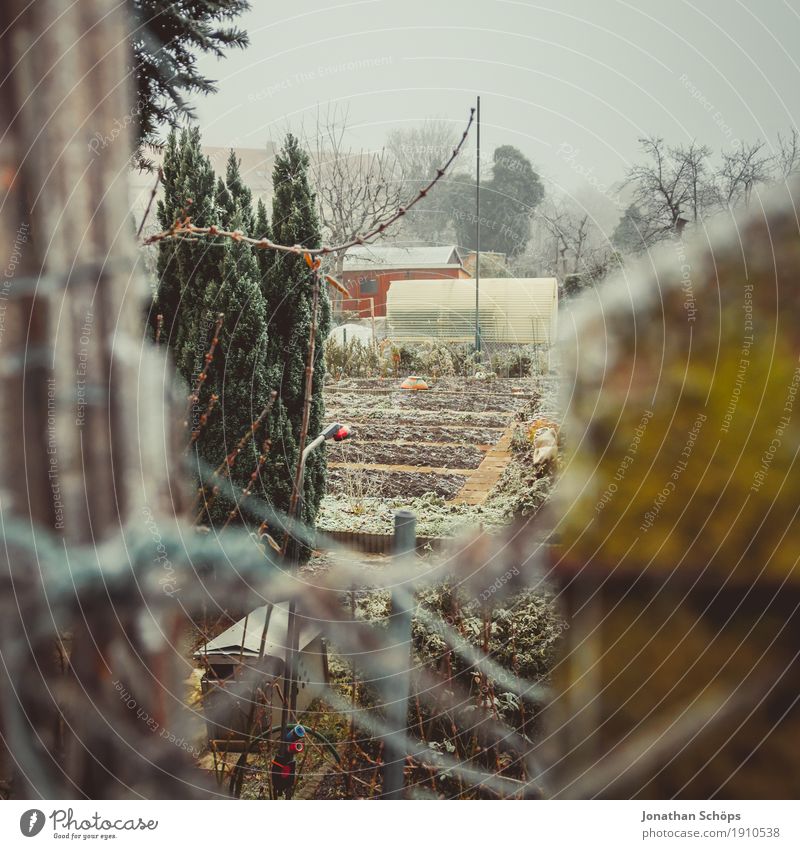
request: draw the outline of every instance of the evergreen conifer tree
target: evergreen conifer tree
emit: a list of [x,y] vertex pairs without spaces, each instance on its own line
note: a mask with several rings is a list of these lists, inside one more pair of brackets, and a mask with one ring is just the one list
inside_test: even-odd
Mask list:
[[215,82],[199,71],[198,58],[202,53],[222,58],[230,48],[244,48],[249,44],[247,33],[236,25],[236,21],[249,10],[250,4],[245,0],[196,0],[180,3],[169,0],[132,0],[131,7],[135,23],[132,46],[134,57],[132,72],[138,92],[138,140],[140,144],[160,146],[158,135],[159,125],[166,124],[175,127],[183,120],[194,117],[194,110],[188,101],[199,95],[217,91]]
[[[198,405],[204,410],[213,392],[219,399],[216,409],[203,429],[196,445],[197,458],[210,467],[216,467],[235,447],[240,438],[266,405],[270,392],[266,360],[267,342],[266,305],[261,291],[259,266],[253,250],[250,246],[227,239],[215,246],[218,256],[218,276],[203,292],[201,318],[195,327],[195,335],[206,351],[217,313],[225,314],[217,350],[209,367]],[[224,182],[220,180],[217,187],[218,218],[225,229],[248,231],[252,229],[253,215],[251,194],[241,179],[239,162],[231,151]],[[231,469],[231,480],[239,490],[245,487],[255,466],[266,431],[263,427],[247,444]],[[235,502],[219,494],[210,512],[210,520],[215,523],[222,521]],[[255,488],[254,494],[264,494]]]
[[[518,149],[505,144],[494,151],[491,179],[482,182],[481,207],[481,249],[488,252],[497,252],[510,257],[522,254],[529,240],[531,219],[535,209],[544,197],[544,189],[539,176],[528,159]],[[475,184],[471,179],[461,177],[453,180],[449,188],[449,194],[452,205],[455,230],[460,245],[471,250],[476,249]]]
[[[163,337],[172,351],[178,373],[190,391],[197,383],[198,376],[205,368],[207,376],[190,414],[189,428],[194,430],[214,393],[219,398],[194,447],[193,457],[199,476],[202,469],[217,468],[266,405],[270,392],[267,371],[267,311],[262,293],[259,264],[251,247],[228,239],[198,241],[168,240],[160,242],[158,264],[160,279],[153,313],[164,314]],[[201,154],[199,131],[193,129],[169,135],[164,164],[164,200],[158,204],[159,223],[165,229],[186,212],[198,226],[218,225],[226,229],[247,231],[253,224],[252,196],[240,177],[239,163],[231,152],[226,171],[226,179],[216,181],[209,160]],[[239,490],[247,484],[266,432],[262,429],[238,457],[230,475],[233,483]],[[222,522],[235,503],[222,489],[208,516],[215,523]],[[219,313],[225,314],[213,360],[208,365],[204,362]]]
[[[267,307],[268,333],[267,357],[270,385],[279,392],[279,401],[270,422],[272,450],[265,473],[271,502],[277,509],[286,511],[289,505],[294,474],[299,455],[298,446],[302,421],[306,362],[309,348],[313,287],[313,273],[302,256],[277,252],[265,264],[262,285]],[[289,134],[274,166],[273,183],[272,238],[278,243],[312,248],[320,245],[320,230],[313,193],[308,180],[308,157],[294,136]],[[308,437],[313,440],[323,425],[324,405],[322,393],[324,378],[323,342],[330,328],[330,305],[326,287],[323,283],[319,296],[312,398]],[[326,474],[325,449],[319,449],[309,457],[305,470],[302,521],[313,526],[324,489]],[[266,227],[266,211],[261,204],[257,212],[256,232],[263,235],[260,228]]]
[[[288,511],[298,458],[313,296],[313,273],[302,256],[258,250],[228,239],[198,241],[166,240],[158,244],[160,281],[153,312],[164,314],[163,336],[173,352],[179,373],[190,388],[196,384],[219,312],[225,315],[218,346],[193,413],[196,418],[207,406],[212,393],[220,397],[194,448],[198,467],[218,467],[265,405],[273,388],[280,395],[266,426],[238,457],[231,476],[236,487],[244,487],[254,467],[263,438],[269,434],[273,444],[260,478],[264,488],[256,491],[280,511]],[[165,229],[185,213],[199,226],[217,225],[225,229],[266,236],[284,244],[318,247],[320,230],[308,175],[308,158],[295,137],[288,135],[273,172],[274,192],[271,229],[265,205],[260,200],[254,213],[251,193],[241,178],[240,164],[232,152],[223,179],[216,180],[208,159],[201,154],[199,131],[193,129],[169,135],[164,165],[165,195],[158,208],[159,224]],[[324,284],[319,295],[312,396],[308,438],[315,437],[323,425],[324,340],[330,328],[330,305]],[[305,471],[302,520],[313,526],[324,489],[326,473],[324,449],[310,456]],[[209,514],[212,522],[222,521],[234,504],[220,494]]]
[[243,181],[240,168],[241,162],[237,158],[233,150],[231,150],[226,167],[225,185],[232,202],[229,206],[229,214],[232,218],[238,209],[241,216],[241,229],[249,236],[253,236],[255,224],[255,217],[253,209],[252,192]]
[[[271,239],[271,233],[269,225],[266,207],[263,200],[259,199],[257,203],[253,234],[257,238],[266,238]],[[257,250],[256,255],[260,271],[262,292],[266,299],[267,293],[267,288],[266,280],[274,260],[274,256],[273,252],[265,250]]]
[[[166,240],[159,243],[157,264],[158,284],[150,318],[154,326],[158,314],[163,315],[161,340],[169,345],[179,372],[187,383],[192,383],[192,370],[204,353],[196,349],[196,339],[189,331],[197,322],[196,312],[206,288],[219,274],[219,250],[208,242],[193,242],[186,240]],[[193,128],[168,134],[163,164],[164,197],[158,202],[157,214],[160,227],[166,230],[178,219],[188,215],[198,227],[219,223],[215,199],[214,173],[209,160],[202,152],[199,129]]]
[[630,204],[625,210],[612,235],[611,241],[615,248],[622,254],[640,254],[646,250],[650,242],[654,241],[653,228],[648,225],[639,207],[635,204]]

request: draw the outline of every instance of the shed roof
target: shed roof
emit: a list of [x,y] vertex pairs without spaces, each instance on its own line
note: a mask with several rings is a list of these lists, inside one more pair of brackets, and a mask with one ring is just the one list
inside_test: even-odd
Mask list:
[[[261,640],[268,604],[258,608],[198,649],[195,653],[196,658],[208,656],[259,657]],[[286,639],[288,623],[288,603],[273,604],[265,640],[264,649],[265,656],[273,655],[283,658],[286,650]],[[300,631],[299,647],[301,651],[318,636],[320,630],[313,622],[299,617]]]
[[456,245],[432,245],[405,247],[377,245],[371,245],[355,249],[347,253],[344,260],[344,271],[370,270],[380,267],[389,269],[398,268],[419,268],[453,266],[462,266],[462,261]]

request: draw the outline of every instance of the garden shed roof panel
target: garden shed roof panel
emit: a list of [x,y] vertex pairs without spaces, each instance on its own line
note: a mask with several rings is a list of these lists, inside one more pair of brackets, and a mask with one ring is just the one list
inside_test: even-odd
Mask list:
[[461,258],[455,245],[433,246],[398,247],[394,246],[365,246],[347,253],[344,262],[344,271],[369,270],[379,268],[389,269],[396,268],[411,268],[457,266],[461,266]]

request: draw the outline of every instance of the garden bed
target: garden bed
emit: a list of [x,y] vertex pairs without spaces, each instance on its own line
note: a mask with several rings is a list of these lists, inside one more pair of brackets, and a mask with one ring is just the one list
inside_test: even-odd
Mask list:
[[476,446],[464,444],[438,445],[416,442],[409,442],[401,444],[390,442],[382,442],[363,445],[356,442],[347,442],[334,445],[328,453],[328,461],[337,463],[380,464],[444,467],[455,469],[473,469],[478,468],[486,453]]
[[[459,426],[444,426],[429,424],[424,428],[426,441],[433,443],[461,443],[474,446],[489,446],[494,444],[503,433],[503,427]],[[354,443],[412,440],[417,443],[419,434],[414,426],[394,424],[381,422],[382,423],[353,423]]]
[[459,392],[438,393],[434,391],[421,391],[397,393],[390,396],[398,408],[403,409],[477,412],[496,412],[513,413],[524,405],[526,399],[509,395],[493,394],[489,391],[485,390],[481,392]]
[[[446,537],[456,532],[459,526],[480,524],[485,528],[499,527],[509,521],[512,499],[493,499],[490,507],[481,504],[485,497],[466,499],[474,503],[453,503],[471,479],[478,481],[486,477],[486,490],[491,489],[497,477],[496,469],[507,462],[505,452],[498,452],[498,443],[512,421],[528,415],[538,396],[531,381],[507,380],[478,380],[452,377],[439,380],[431,391],[411,392],[398,389],[398,380],[373,378],[343,380],[326,388],[327,417],[352,424],[352,440],[328,447],[329,472],[327,494],[321,506],[318,525],[321,531],[390,534],[395,509],[410,508],[418,518],[418,533],[423,536]],[[488,476],[480,471],[488,456],[494,474]]]
[[[327,401],[326,412],[329,419],[358,424],[364,422],[372,424],[385,422],[392,425],[400,425],[416,429],[418,435],[428,437],[424,432],[428,426],[440,426],[444,420],[449,425],[505,429],[512,414],[494,411],[414,410],[403,408],[366,409],[355,406],[340,406]],[[409,429],[409,433],[414,434],[414,430]]]
[[[448,473],[408,472],[332,467],[328,473],[328,495],[338,494],[351,495],[355,487],[372,497],[396,497],[400,496],[415,497],[429,493],[449,499],[457,494],[467,480],[466,476]],[[354,481],[356,475],[358,480]]]
[[[438,379],[433,379],[421,374],[435,390],[444,391],[467,392],[483,392],[487,391],[511,393],[515,389],[524,389],[528,395],[535,381],[530,378],[503,378],[483,379],[459,377],[442,377]],[[347,378],[326,384],[325,390],[330,392],[345,391],[391,391],[397,390],[404,377],[399,376],[387,378]]]
[[434,390],[422,391],[407,391],[399,390],[375,395],[364,393],[330,393],[327,399],[327,406],[344,409],[377,410],[389,409],[438,410],[469,412],[513,412],[524,406],[526,398],[502,394],[493,394],[489,391],[464,393],[454,392],[439,393]]

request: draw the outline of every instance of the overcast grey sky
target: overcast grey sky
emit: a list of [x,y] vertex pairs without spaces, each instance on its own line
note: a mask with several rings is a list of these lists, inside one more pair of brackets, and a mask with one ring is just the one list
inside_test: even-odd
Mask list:
[[219,81],[220,93],[198,101],[198,113],[206,144],[257,147],[305,121],[311,123],[318,104],[348,103],[355,146],[380,147],[389,129],[440,116],[462,127],[477,93],[482,97],[482,143],[489,150],[503,142],[519,146],[553,184],[574,190],[588,172],[589,182],[604,185],[619,179],[637,153],[637,137],[655,133],[675,142],[696,138],[715,147],[762,135],[773,143],[776,132],[798,123],[800,101],[800,0],[637,0],[550,0],[541,4],[524,0],[360,0],[345,2],[252,0],[253,9],[242,21],[252,40],[247,51],[234,51],[222,62],[204,58],[201,70]]

